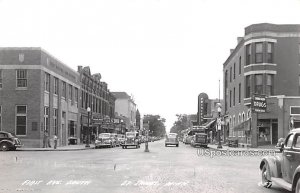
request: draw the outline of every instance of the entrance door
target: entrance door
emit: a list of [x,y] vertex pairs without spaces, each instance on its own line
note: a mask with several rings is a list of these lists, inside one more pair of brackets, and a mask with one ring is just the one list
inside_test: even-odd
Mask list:
[[278,141],[278,123],[272,123],[272,144],[275,144],[276,145]]

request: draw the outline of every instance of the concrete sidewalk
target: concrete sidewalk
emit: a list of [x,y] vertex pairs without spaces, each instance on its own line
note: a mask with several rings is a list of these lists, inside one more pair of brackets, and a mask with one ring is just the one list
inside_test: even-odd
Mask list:
[[262,146],[257,148],[245,147],[230,147],[222,145],[222,148],[220,149],[216,147],[219,145],[209,144],[208,147],[212,149],[223,151],[228,151],[226,150],[235,151],[275,151],[276,153],[280,153],[280,150],[279,149],[272,146],[265,146],[267,147]]
[[25,147],[17,148],[17,151],[75,151],[82,150],[95,149],[95,145],[94,144],[90,144],[90,147],[85,147],[85,144],[81,144],[77,145],[70,145],[57,147],[57,149],[52,148],[54,147],[48,148],[35,148]]

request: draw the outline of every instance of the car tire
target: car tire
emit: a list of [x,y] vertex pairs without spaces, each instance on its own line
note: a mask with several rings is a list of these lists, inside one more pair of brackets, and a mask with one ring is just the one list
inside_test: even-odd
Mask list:
[[266,188],[270,188],[272,186],[272,182],[271,181],[267,179],[267,174],[270,172],[266,164],[265,164],[262,169],[261,172],[261,181],[262,185]]
[[179,147],[178,143],[176,146],[177,147]]
[[9,144],[4,142],[5,143],[1,143],[0,146],[0,150],[4,151],[8,151],[9,149]]
[[300,177],[299,177],[296,184],[294,191],[294,193],[299,193],[300,191]]

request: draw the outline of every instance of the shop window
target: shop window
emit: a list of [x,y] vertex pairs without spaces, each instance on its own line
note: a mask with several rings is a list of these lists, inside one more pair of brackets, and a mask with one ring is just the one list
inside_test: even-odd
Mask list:
[[257,43],[255,43],[255,63],[262,63],[263,61],[263,43],[261,42]]

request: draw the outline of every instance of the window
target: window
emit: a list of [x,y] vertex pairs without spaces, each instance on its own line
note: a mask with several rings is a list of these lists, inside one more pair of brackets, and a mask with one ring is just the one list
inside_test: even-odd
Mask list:
[[246,121],[245,120],[245,113],[243,111],[242,116],[242,122]]
[[230,98],[229,105],[231,108],[232,104],[231,106],[232,102],[231,104],[232,100],[232,91],[230,89]]
[[251,118],[251,109],[248,109],[247,114],[247,120]]
[[230,82],[232,82],[232,67],[230,67]]
[[237,78],[236,77],[236,63],[234,63],[233,72],[233,79]]
[[47,131],[49,134],[49,107],[46,107],[45,105],[44,110],[44,131]]
[[233,106],[235,106],[235,100],[236,102],[235,97],[235,88],[234,86],[233,93]]
[[50,74],[46,73],[45,72],[44,83],[45,91],[51,92],[50,91]]
[[239,83],[239,89],[238,93],[239,91],[238,96],[238,103],[241,103],[241,83]]
[[271,96],[269,95],[274,95],[273,87],[273,83],[274,75],[270,74],[267,74],[266,77],[267,81],[266,79],[266,95]]
[[300,135],[298,135],[296,140],[295,147],[296,148],[300,148]]
[[290,109],[290,115],[300,115],[300,106],[291,106]]
[[78,88],[75,88],[75,103],[78,103]]
[[273,54],[274,50],[273,52],[274,43],[270,42],[268,42],[267,45],[267,63],[273,63]]
[[291,147],[292,145],[294,135],[292,134],[288,136],[285,142],[285,146],[287,147]]
[[298,48],[299,56],[299,65],[300,63],[300,44],[298,44]]
[[262,63],[263,61],[263,43],[261,42],[259,43],[255,43],[255,63]]
[[62,97],[66,98],[66,82],[62,82]]
[[262,94],[263,92],[263,76],[262,74],[259,74],[255,75],[255,93],[258,94]]
[[247,44],[249,45],[246,45],[246,65],[249,65],[251,62],[251,44]]
[[16,71],[17,75],[17,88],[26,88],[27,86],[27,70],[18,70]]
[[246,84],[245,86],[246,88],[245,92],[246,91],[245,93],[247,99],[248,98],[250,97],[250,93],[251,83],[250,75],[249,75],[247,76],[246,77],[246,82],[245,80]]
[[27,106],[23,105],[19,105],[17,106],[16,107],[16,135],[26,135],[27,132],[26,131],[27,127],[26,129],[27,121]]
[[54,94],[58,95],[59,88],[58,83],[59,83],[58,78],[54,77]]
[[69,85],[69,100],[73,101],[73,89],[72,85]]
[[53,120],[54,126],[53,124],[54,129],[53,127],[54,131],[54,134],[57,135],[58,133],[58,109],[52,109],[54,110],[53,113]]
[[2,87],[2,70],[0,70],[0,90]]
[[242,66],[241,61],[241,55],[239,58],[239,75],[241,75],[241,70]]
[[2,107],[0,105],[0,131],[2,131]]

